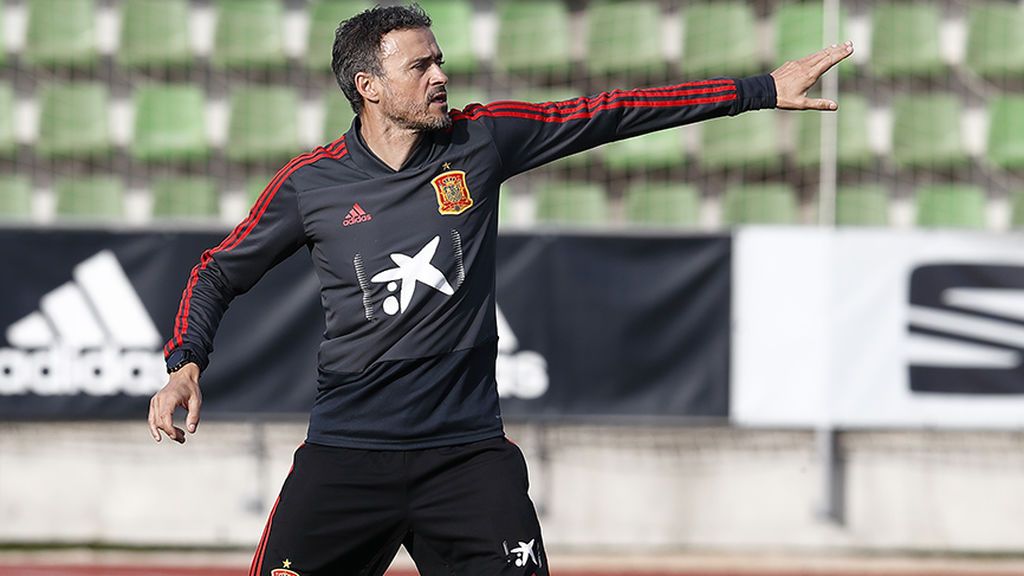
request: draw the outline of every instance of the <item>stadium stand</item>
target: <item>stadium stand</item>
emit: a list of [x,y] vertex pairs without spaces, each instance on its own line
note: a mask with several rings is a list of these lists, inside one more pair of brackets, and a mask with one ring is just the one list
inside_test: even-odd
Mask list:
[[586,68],[591,75],[627,75],[641,78],[663,75],[668,65],[662,52],[661,17],[660,7],[656,2],[643,0],[632,2],[606,0],[590,4],[587,11],[587,49]]
[[135,158],[142,161],[180,161],[204,159],[209,151],[206,134],[205,105],[204,92],[196,85],[147,85],[137,89],[135,93],[135,136],[131,151]]
[[600,185],[588,182],[555,181],[543,184],[536,190],[536,221],[548,224],[593,226],[606,224],[609,220],[609,208],[606,193]]
[[309,18],[310,24],[307,42],[306,65],[309,69],[318,72],[327,72],[331,71],[332,51],[336,28],[341,21],[365,9],[372,7],[373,3],[361,0],[314,0],[309,8]]
[[880,2],[873,8],[872,19],[871,70],[875,75],[885,77],[908,76],[930,76],[937,75],[945,70],[939,38],[941,18],[938,4],[915,2]]
[[699,126],[701,136],[700,163],[705,169],[712,170],[767,169],[780,167],[781,161],[777,123],[778,118],[771,112],[754,112],[734,117],[711,120]]
[[979,187],[966,185],[932,185],[919,188],[916,195],[917,225],[930,228],[969,228],[980,229],[985,227],[985,194]]
[[849,186],[841,188],[837,191],[836,206],[836,224],[840,226],[887,226],[889,222],[889,196],[887,191],[884,187],[876,185],[862,185],[860,186]]
[[253,70],[283,67],[286,61],[283,45],[283,35],[284,5],[277,0],[220,0],[218,4],[219,12],[215,37],[214,64],[222,68],[232,69]]
[[350,128],[355,115],[350,103],[339,90],[329,89],[324,97],[325,111],[321,134],[321,143],[331,142],[338,138]]
[[[824,35],[824,12],[821,4],[814,2],[787,2],[779,7],[775,17],[775,63],[779,64],[800,58],[820,49]],[[839,38],[847,38],[847,24],[848,17],[846,9],[840,5],[840,17]],[[852,66],[843,66],[838,71],[845,77],[851,77],[856,69]]]
[[1024,27],[1024,14],[1016,4],[1002,2],[972,2],[970,7],[967,28],[966,66],[975,73],[987,78],[1024,77],[1024,35],[1020,34]]
[[226,150],[227,159],[240,162],[250,162],[281,163],[300,152],[299,133],[297,112],[299,108],[298,94],[290,88],[279,86],[264,86],[250,85],[238,88],[232,93],[229,129],[229,145]]
[[0,181],[0,220],[27,220],[31,217],[32,209],[32,189],[28,178],[21,176],[1,176]]
[[[857,94],[843,94],[838,98],[841,103],[842,113],[838,115],[838,122],[836,160],[838,165],[843,168],[867,168],[874,159],[874,153],[871,147],[869,132],[869,105],[865,98]],[[802,167],[819,166],[821,159],[821,116],[817,114],[804,113],[797,116],[797,143],[795,153],[796,164]]]
[[98,57],[96,31],[96,8],[94,0],[30,0],[28,4],[28,27],[26,35],[25,57],[29,63],[36,66],[59,67],[87,67],[95,65]]
[[1024,96],[1016,95],[1004,95],[994,98],[989,105],[989,111],[990,117],[987,148],[987,157],[995,166],[1009,170],[1019,170],[1024,168]]
[[758,43],[758,37],[753,8],[744,2],[730,1],[691,4],[683,10],[684,43],[682,59],[683,69],[686,74],[696,77],[721,76],[743,76],[760,72],[764,61]]
[[56,84],[46,86],[42,91],[38,141],[35,148],[39,156],[47,158],[95,158],[109,154],[112,148],[109,113],[109,91],[106,85],[98,82],[84,82],[82,83]]
[[54,186],[57,199],[57,215],[62,218],[71,219],[94,219],[109,221],[122,217],[124,213],[124,186],[122,180],[115,176],[93,176],[91,177],[63,177],[57,180]]
[[606,166],[613,170],[637,170],[665,168],[682,165],[685,159],[685,150],[683,138],[683,131],[679,129],[671,129],[615,142],[601,147],[600,151]]
[[632,185],[625,193],[624,202],[626,220],[634,225],[695,228],[700,220],[700,193],[694,186],[683,184],[644,184]]
[[495,65],[505,72],[526,75],[533,75],[539,78],[546,76],[563,76],[569,73],[571,63],[569,14],[567,6],[559,0],[503,0],[497,5],[499,27]]
[[127,69],[153,69],[183,67],[190,65],[193,58],[189,34],[189,4],[187,0],[124,0],[122,7],[122,22],[119,49],[116,56],[119,65]]
[[10,157],[16,152],[17,146],[16,136],[14,127],[15,117],[15,102],[13,88],[8,84],[4,83],[0,83],[0,157]]
[[433,22],[432,29],[443,51],[446,73],[463,75],[475,72],[478,67],[478,61],[473,42],[473,8],[469,0],[425,0],[419,3],[431,17]]
[[729,225],[756,224],[794,224],[798,222],[796,194],[790,186],[783,184],[754,184],[730,186],[725,193],[723,215],[723,221]]
[[934,93],[930,94],[901,94],[895,97],[893,104],[893,157],[897,165],[902,168],[940,169],[966,165],[968,160],[962,138],[960,121],[963,114],[963,108],[959,99],[953,94]]
[[152,214],[155,219],[202,218],[213,218],[217,216],[219,211],[217,186],[215,182],[207,178],[170,178],[157,178],[152,184],[153,198]]

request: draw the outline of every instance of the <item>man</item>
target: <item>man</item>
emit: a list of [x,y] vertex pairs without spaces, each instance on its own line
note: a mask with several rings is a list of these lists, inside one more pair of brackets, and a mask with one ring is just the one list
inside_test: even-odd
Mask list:
[[248,290],[269,269],[303,246],[310,251],[321,286],[327,325],[318,360],[318,386],[307,437],[271,513],[249,575],[380,575],[404,542],[423,575],[548,574],[538,521],[528,494],[525,463],[519,450],[504,437],[496,389],[495,251],[499,184],[516,174],[576,152],[643,133],[759,108],[836,110],[835,102],[805,97],[818,76],[852,53],[852,44],[837,45],[758,77],[713,79],[654,89],[610,92],[589,98],[542,104],[503,101],[448,111],[442,56],[425,13],[416,7],[375,7],[342,23],[336,32],[332,69],[358,117],[342,138],[290,161],[272,180],[247,217],[221,244],[205,252],[189,277],[166,352],[170,379],[151,401],[149,425],[156,442],[164,435],[184,443],[186,432],[172,424],[175,407],[187,408],[186,429],[195,433],[201,405],[199,374],[206,367],[216,327],[232,298]]

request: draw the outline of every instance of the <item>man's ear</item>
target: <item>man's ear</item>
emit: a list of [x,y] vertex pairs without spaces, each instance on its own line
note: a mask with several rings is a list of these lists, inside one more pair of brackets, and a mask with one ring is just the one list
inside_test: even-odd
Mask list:
[[379,79],[373,75],[366,72],[357,72],[354,78],[355,87],[364,100],[370,102],[379,103],[380,99],[380,90]]

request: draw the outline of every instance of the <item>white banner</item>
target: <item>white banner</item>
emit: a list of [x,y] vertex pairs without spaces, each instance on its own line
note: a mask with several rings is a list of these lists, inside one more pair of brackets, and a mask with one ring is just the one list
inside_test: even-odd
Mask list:
[[735,236],[734,267],[731,415],[737,424],[779,426],[895,427],[916,426],[991,428],[1024,428],[1024,235],[973,232],[837,229],[752,228],[739,231]]

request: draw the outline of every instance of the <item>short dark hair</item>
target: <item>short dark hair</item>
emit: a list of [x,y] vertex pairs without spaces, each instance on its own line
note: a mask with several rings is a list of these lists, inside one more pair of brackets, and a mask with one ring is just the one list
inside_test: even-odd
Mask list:
[[336,30],[332,53],[332,69],[338,84],[357,115],[361,113],[364,104],[363,99],[356,88],[354,77],[358,72],[365,72],[378,76],[383,74],[381,63],[381,42],[384,36],[394,30],[429,28],[432,23],[431,19],[417,3],[409,6],[395,6],[383,7],[378,5],[341,22]]

